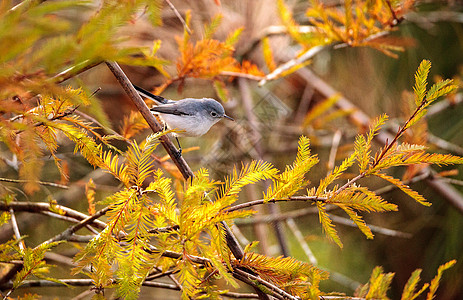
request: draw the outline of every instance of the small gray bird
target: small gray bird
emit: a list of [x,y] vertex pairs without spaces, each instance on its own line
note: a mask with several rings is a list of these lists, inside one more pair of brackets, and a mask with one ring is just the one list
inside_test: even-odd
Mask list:
[[[158,106],[152,107],[150,110],[155,113],[160,115],[170,130],[173,129],[180,131],[175,135],[184,136],[191,136],[189,137],[201,136],[208,132],[211,127],[223,118],[226,118],[234,121],[234,119],[226,115],[223,106],[216,100],[209,98],[196,99],[192,98],[188,98],[176,101],[166,99],[160,96],[151,93],[139,87],[134,85],[139,94],[156,102]],[[181,148],[177,136],[175,136],[180,149],[179,150],[181,154]]]

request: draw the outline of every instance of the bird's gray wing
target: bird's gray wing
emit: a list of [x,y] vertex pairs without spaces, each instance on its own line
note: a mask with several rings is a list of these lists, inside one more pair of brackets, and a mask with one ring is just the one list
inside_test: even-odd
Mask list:
[[153,107],[150,109],[151,111],[160,113],[176,115],[191,115],[188,113],[184,111],[186,110],[182,109],[179,109],[178,105],[176,104],[166,104],[154,107]]

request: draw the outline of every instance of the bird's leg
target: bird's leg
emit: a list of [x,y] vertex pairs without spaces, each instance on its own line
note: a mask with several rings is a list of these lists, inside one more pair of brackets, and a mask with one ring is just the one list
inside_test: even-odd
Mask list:
[[178,151],[177,153],[178,157],[177,158],[181,157],[182,155],[182,148],[179,141],[178,137],[175,135],[175,138],[177,142],[179,149],[178,147]]

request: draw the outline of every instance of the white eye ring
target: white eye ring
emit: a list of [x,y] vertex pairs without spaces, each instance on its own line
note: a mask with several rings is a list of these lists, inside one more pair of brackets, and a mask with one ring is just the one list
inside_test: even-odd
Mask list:
[[217,113],[213,111],[209,114],[213,117],[217,117]]

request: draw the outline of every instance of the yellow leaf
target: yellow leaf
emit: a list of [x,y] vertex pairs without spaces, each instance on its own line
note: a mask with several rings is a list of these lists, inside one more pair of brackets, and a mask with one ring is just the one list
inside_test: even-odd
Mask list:
[[429,202],[427,202],[425,198],[417,192],[411,189],[406,185],[399,180],[388,175],[381,173],[377,173],[373,174],[375,175],[385,180],[386,180],[396,186],[419,203],[425,206],[430,206],[433,205]]

